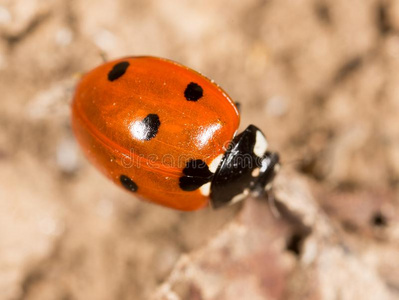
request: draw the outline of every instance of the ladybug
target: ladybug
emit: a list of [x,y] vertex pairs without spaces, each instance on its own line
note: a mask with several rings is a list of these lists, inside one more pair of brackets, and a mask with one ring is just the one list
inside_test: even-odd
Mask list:
[[279,155],[268,151],[268,144],[263,132],[252,124],[241,133],[237,134],[239,123],[239,112],[236,105],[226,93],[216,84],[197,72],[175,62],[161,58],[144,56],[123,58],[105,63],[84,75],[76,89],[72,105],[72,128],[79,143],[89,160],[103,173],[123,188],[157,204],[185,211],[197,210],[209,204],[216,208],[241,200],[251,193],[263,194],[274,176],[279,166]]

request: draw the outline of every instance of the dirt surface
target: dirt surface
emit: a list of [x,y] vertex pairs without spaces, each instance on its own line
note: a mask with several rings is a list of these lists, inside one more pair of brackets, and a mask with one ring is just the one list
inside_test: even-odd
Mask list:
[[[390,0],[256,0],[240,1],[70,0],[1,0],[0,8],[0,299],[42,300],[53,299],[293,299],[399,299],[399,220],[398,216],[399,136],[399,1]],[[76,143],[70,128],[70,100],[80,75],[108,59],[129,55],[153,55],[172,59],[199,71],[216,81],[242,106],[241,130],[252,122],[267,134],[270,147],[281,154],[283,165],[275,187],[275,206],[249,198],[245,203],[215,211],[208,209],[191,213],[183,213],[142,202],[109,182],[86,161]]]

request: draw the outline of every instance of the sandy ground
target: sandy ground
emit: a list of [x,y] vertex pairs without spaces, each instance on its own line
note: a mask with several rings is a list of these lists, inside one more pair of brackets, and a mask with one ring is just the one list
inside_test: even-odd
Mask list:
[[[240,1],[70,0],[1,0],[0,8],[0,299],[219,299],[399,299],[399,220],[398,216],[399,136],[399,2],[386,0],[256,0]],[[208,209],[192,213],[182,213],[139,201],[104,178],[85,160],[71,132],[69,106],[79,75],[102,63],[102,55],[109,59],[130,55],[152,55],[169,58],[196,69],[219,83],[242,108],[241,129],[253,122],[266,133],[270,146],[281,154],[284,169],[276,180],[276,206],[282,217],[272,214],[269,205],[254,200],[215,211]]]

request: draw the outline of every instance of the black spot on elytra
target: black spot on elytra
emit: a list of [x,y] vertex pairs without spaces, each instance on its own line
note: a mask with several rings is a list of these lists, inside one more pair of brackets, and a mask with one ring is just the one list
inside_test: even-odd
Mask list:
[[108,79],[109,81],[113,81],[119,78],[123,75],[124,75],[126,71],[130,64],[126,61],[122,61],[122,62],[117,63],[108,74]]
[[211,180],[214,174],[210,171],[208,165],[202,160],[198,159],[196,160],[191,160],[187,162],[185,167],[183,170],[183,174],[186,175],[179,178],[179,185],[182,190],[187,191],[193,191],[199,188],[203,185]]
[[183,169],[183,173],[188,176],[202,177],[207,178],[213,175],[206,163],[202,160],[201,159],[197,159],[195,160],[191,160],[186,163],[186,167]]
[[125,175],[121,175],[119,179],[120,179],[121,184],[128,190],[132,192],[136,192],[138,190],[138,186],[137,185],[132,179]]
[[203,97],[203,88],[196,83],[192,82],[188,84],[184,92],[184,97],[185,95],[186,100],[191,101],[197,101],[202,97]]
[[149,114],[143,119],[142,123],[143,127],[143,131],[142,140],[146,140],[146,141],[150,140],[156,136],[160,127],[161,123],[157,114]]
[[184,191],[193,191],[199,188],[203,185],[210,181],[209,179],[196,177],[183,176],[179,178],[179,184],[180,188]]

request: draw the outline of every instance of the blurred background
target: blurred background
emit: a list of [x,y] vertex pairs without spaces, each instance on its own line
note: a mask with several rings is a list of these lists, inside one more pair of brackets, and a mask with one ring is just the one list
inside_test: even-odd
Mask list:
[[[245,1],[65,0],[0,0],[0,299],[219,299],[399,299],[399,221],[398,217],[399,137],[399,2],[392,0],[249,0]],[[215,211],[208,209],[191,213],[183,213],[139,201],[107,180],[85,160],[71,132],[69,106],[79,75],[102,63],[103,54],[109,59],[133,55],[152,55],[172,59],[201,72],[221,85],[234,100],[241,103],[241,130],[253,123],[267,134],[270,147],[281,154],[283,165],[277,182],[276,201],[282,217],[271,214],[269,205],[251,199],[245,203]]]

